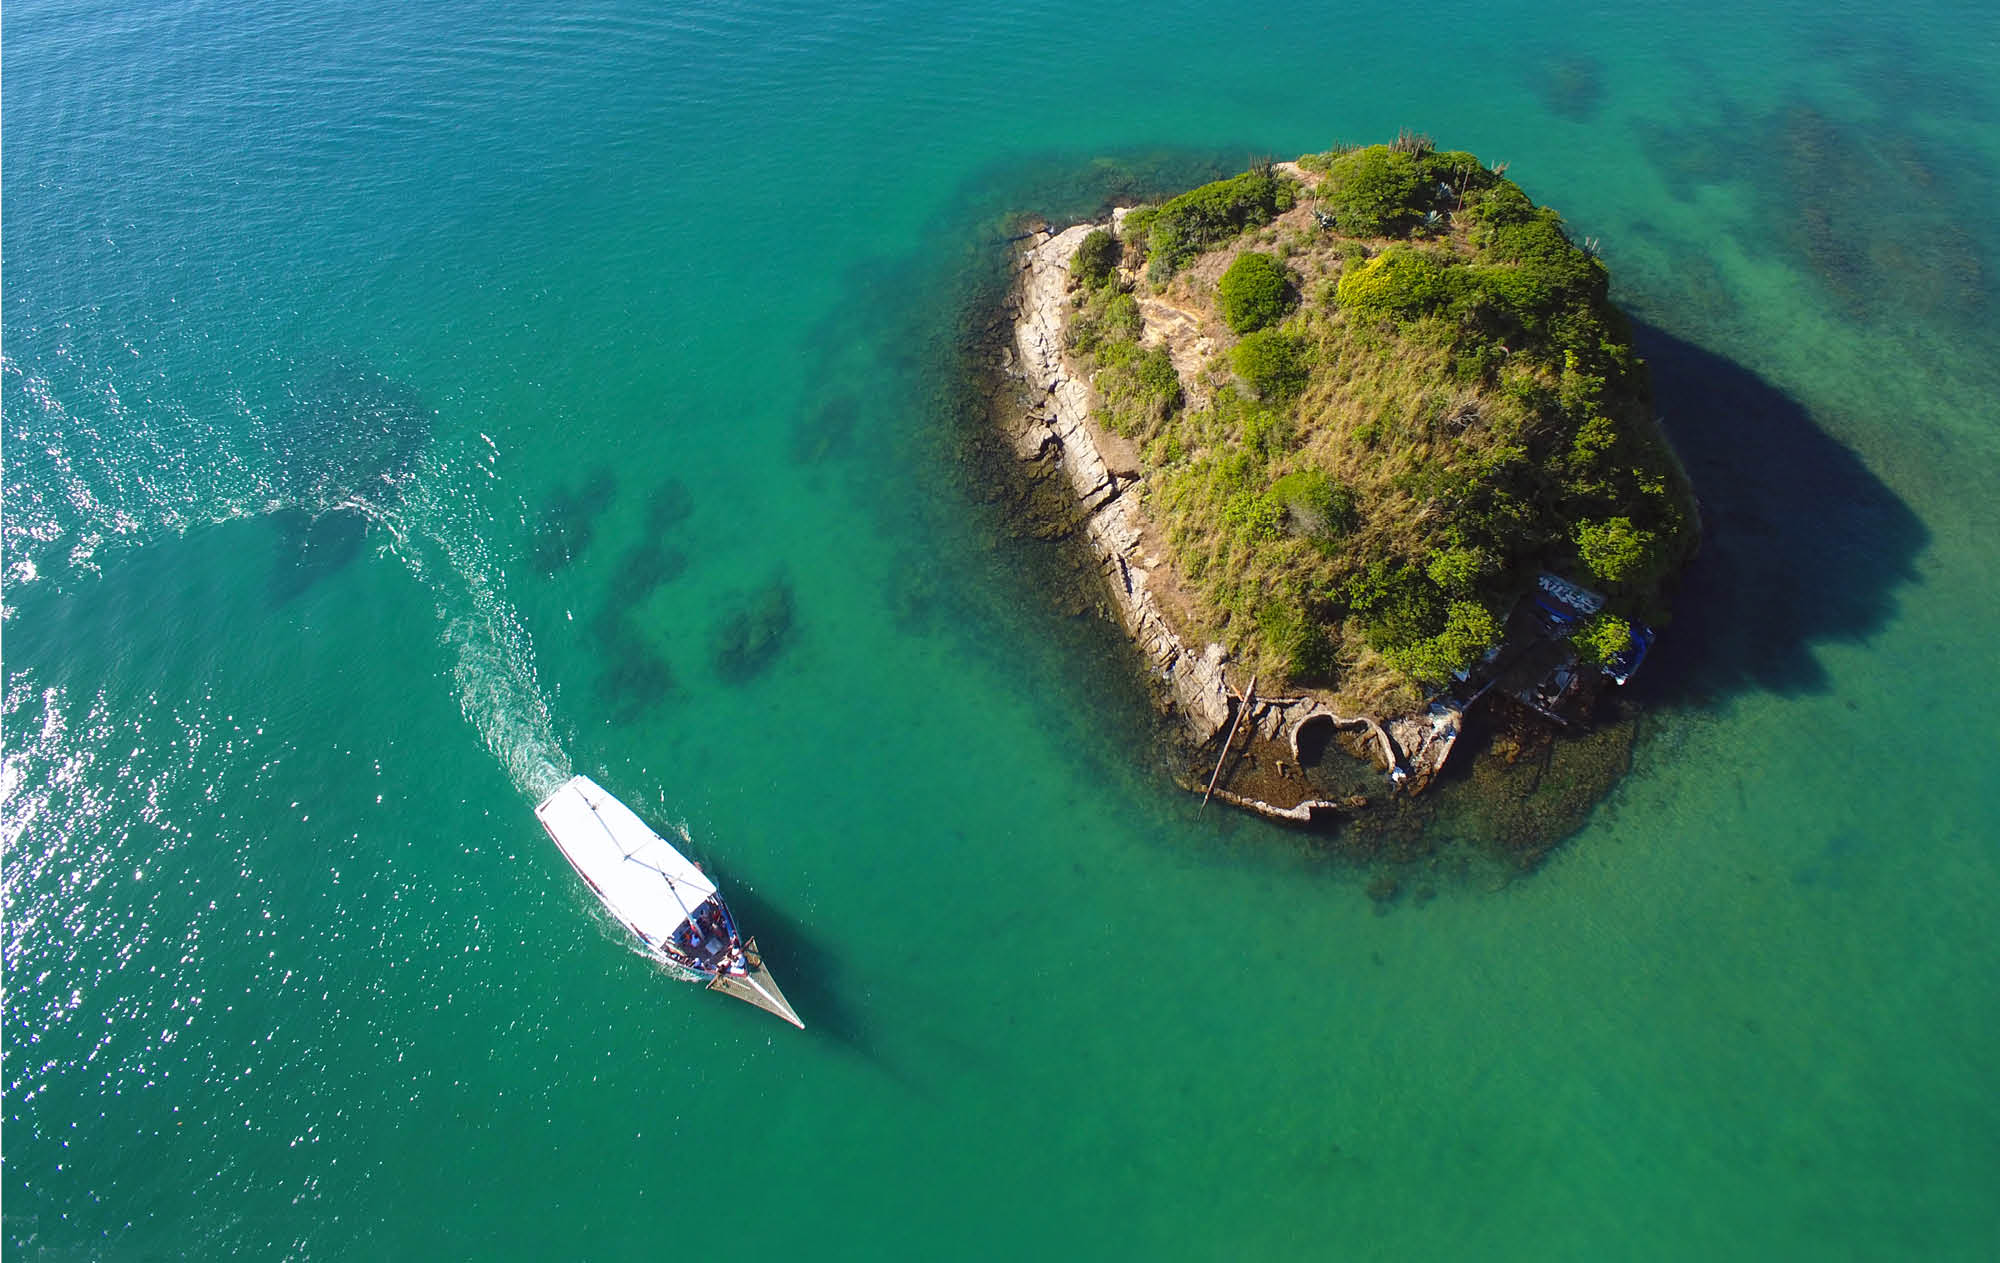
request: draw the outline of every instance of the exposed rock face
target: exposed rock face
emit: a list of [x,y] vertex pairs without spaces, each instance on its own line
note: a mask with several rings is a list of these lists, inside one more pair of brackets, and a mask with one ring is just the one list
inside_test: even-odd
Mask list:
[[1070,261],[1085,236],[1100,224],[1081,224],[1050,237],[1022,252],[1015,336],[1019,372],[1036,401],[1014,430],[1015,449],[1023,461],[1053,457],[1077,496],[1085,515],[1082,530],[1104,573],[1121,623],[1166,685],[1176,712],[1198,742],[1208,740],[1232,719],[1232,698],[1224,675],[1225,649],[1214,642],[1195,652],[1171,627],[1154,590],[1154,574],[1165,561],[1145,552],[1143,523],[1136,502],[1126,494],[1138,480],[1137,470],[1114,470],[1103,456],[1104,442],[1091,418],[1089,385],[1071,375],[1062,355]]
[[[1016,454],[1023,462],[1053,461],[1075,495],[1081,514],[1080,530],[1097,559],[1121,623],[1165,686],[1170,708],[1197,745],[1220,739],[1240,702],[1227,677],[1228,651],[1215,642],[1197,649],[1182,641],[1159,595],[1169,582],[1168,561],[1149,550],[1147,525],[1135,493],[1142,475],[1106,455],[1122,446],[1092,420],[1089,384],[1072,373],[1064,355],[1070,262],[1085,236],[1101,224],[1080,224],[1023,247],[1015,298],[1015,353],[1005,365],[1025,380],[1032,403],[1011,429]],[[1440,771],[1460,728],[1462,716],[1456,707],[1437,706],[1428,714],[1395,717],[1382,724],[1370,716],[1338,716],[1320,697],[1252,697],[1241,739],[1289,755],[1296,771],[1302,733],[1315,722],[1366,731],[1381,768],[1410,793],[1422,788]],[[1306,823],[1323,813],[1350,810],[1356,804],[1319,800],[1301,779],[1279,804],[1230,791],[1225,780],[1214,797],[1272,818]]]

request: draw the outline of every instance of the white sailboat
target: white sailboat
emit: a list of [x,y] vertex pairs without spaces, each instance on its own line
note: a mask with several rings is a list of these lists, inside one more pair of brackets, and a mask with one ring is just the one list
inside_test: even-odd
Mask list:
[[803,1024],[765,968],[754,938],[742,938],[718,889],[702,870],[646,825],[634,812],[588,777],[577,774],[549,795],[535,810],[545,829],[578,873],[609,910],[656,955],[703,978],[709,988],[751,1003],[803,1029]]

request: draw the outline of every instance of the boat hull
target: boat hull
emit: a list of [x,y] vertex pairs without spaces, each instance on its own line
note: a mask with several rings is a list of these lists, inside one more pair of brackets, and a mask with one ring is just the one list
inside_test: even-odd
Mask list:
[[704,872],[593,780],[579,774],[563,784],[538,805],[535,812],[554,843],[603,905],[654,954],[707,980],[708,987],[755,1005],[803,1029],[803,1024],[764,965],[753,938],[742,939],[720,891]]

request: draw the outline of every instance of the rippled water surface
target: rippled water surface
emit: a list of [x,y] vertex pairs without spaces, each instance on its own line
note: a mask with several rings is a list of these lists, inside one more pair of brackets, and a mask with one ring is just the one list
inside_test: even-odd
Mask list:
[[[2000,23],[1976,5],[1431,9],[864,5],[24,3],[7,13],[1,582],[4,586],[5,1246],[22,1257],[595,1258],[673,1248],[745,1258],[1990,1257],[2000,1239],[1994,724],[2000,271]],[[1407,126],[1481,153],[1601,242],[1655,369],[1659,405],[1703,496],[1710,536],[1641,693],[1652,703],[1630,778],[1539,874],[1501,885],[1473,869],[1383,904],[1297,837],[1196,806],[1166,787],[1115,641],[1047,600],[1041,558],[997,534],[961,454],[953,368],[1016,211],[1069,215],[1248,163]],[[594,775],[720,871],[809,1025],[806,1034],[663,977],[594,906],[533,821],[533,798],[571,769]]]

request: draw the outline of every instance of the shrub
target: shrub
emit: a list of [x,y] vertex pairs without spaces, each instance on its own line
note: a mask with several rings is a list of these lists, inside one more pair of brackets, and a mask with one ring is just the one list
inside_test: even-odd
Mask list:
[[1277,538],[1284,513],[1283,506],[1268,495],[1246,490],[1237,492],[1226,501],[1221,511],[1221,522],[1248,542],[1259,542]]
[[1576,527],[1574,536],[1580,556],[1593,575],[1606,582],[1618,582],[1644,577],[1654,560],[1656,539],[1652,532],[1635,527],[1630,518],[1619,516],[1600,523],[1584,522]]
[[1353,492],[1320,469],[1304,469],[1287,474],[1277,480],[1271,488],[1271,498],[1284,509],[1288,525],[1293,533],[1321,543],[1330,543],[1351,531],[1354,525],[1356,500]]
[[1112,295],[1105,303],[1102,318],[1102,327],[1107,335],[1126,340],[1136,340],[1142,332],[1143,323],[1136,299],[1129,293],[1119,292]]
[[[1292,186],[1266,167],[1200,187],[1175,197],[1138,222],[1147,232],[1150,277],[1162,281],[1203,250],[1235,237],[1246,228],[1267,223],[1292,204]],[[1126,220],[1127,233],[1135,233],[1134,215]]]
[[1292,436],[1292,424],[1290,415],[1286,410],[1256,406],[1247,406],[1240,409],[1240,435],[1242,443],[1262,460],[1267,460],[1284,450]]
[[1394,564],[1380,558],[1347,581],[1343,592],[1350,610],[1365,621],[1369,643],[1386,652],[1407,647],[1436,633],[1444,623],[1447,608],[1444,596],[1425,574],[1409,563]]
[[[1525,211],[1509,209],[1503,221],[1485,223],[1476,230],[1477,262],[1466,271],[1467,296],[1533,333],[1587,346],[1594,352],[1603,332],[1589,319],[1589,310],[1602,303],[1608,287],[1608,275],[1601,262],[1568,241],[1558,214],[1528,205]],[[1580,312],[1588,329],[1573,328]],[[1566,330],[1576,337],[1559,336]]]
[[1467,199],[1462,213],[1475,225],[1496,226],[1522,222],[1533,217],[1539,209],[1520,187],[1509,179],[1496,181],[1479,195]]
[[1269,255],[1254,251],[1241,253],[1219,280],[1218,305],[1225,322],[1233,332],[1240,334],[1267,327],[1282,317],[1291,304],[1289,279],[1285,268]]
[[1265,329],[1247,334],[1230,352],[1231,367],[1265,400],[1287,400],[1303,391],[1310,374],[1310,365],[1302,341],[1276,330]]
[[1336,215],[1339,230],[1352,235],[1379,236],[1403,232],[1420,219],[1428,201],[1425,168],[1416,155],[1378,145],[1346,154],[1331,161],[1328,178],[1318,192]]
[[1106,285],[1087,292],[1068,326],[1068,342],[1072,348],[1084,354],[1097,357],[1101,366],[1129,353],[1129,345],[1121,350],[1121,344],[1135,343],[1142,330],[1142,321],[1135,297],[1111,285]]
[[1127,244],[1144,252],[1150,233],[1151,225],[1158,215],[1161,207],[1154,205],[1135,207],[1127,214],[1119,225],[1119,234]]
[[1363,316],[1381,319],[1414,320],[1442,309],[1454,299],[1461,269],[1444,263],[1425,252],[1395,245],[1360,267],[1349,266],[1340,281],[1336,292],[1342,307]]
[[1106,349],[1119,353],[1102,357],[1108,362],[1093,382],[1106,403],[1106,421],[1113,430],[1127,436],[1142,426],[1156,424],[1180,406],[1183,398],[1182,386],[1165,348],[1142,349],[1127,341]]
[[1119,261],[1120,246],[1116,238],[1107,230],[1099,228],[1087,234],[1072,257],[1069,267],[1072,276],[1086,285],[1094,288],[1110,278]]
[[1434,552],[1426,568],[1427,577],[1441,589],[1456,596],[1469,596],[1477,586],[1493,569],[1493,559],[1481,549],[1459,545]]
[[1468,601],[1452,601],[1448,609],[1443,629],[1436,634],[1385,655],[1393,667],[1421,682],[1434,685],[1444,684],[1457,672],[1470,666],[1501,638],[1501,627],[1495,616],[1481,605]]
[[1632,644],[1631,628],[1627,620],[1607,612],[1599,612],[1588,620],[1572,634],[1571,640],[1580,660],[1593,665],[1605,665],[1630,648]]

